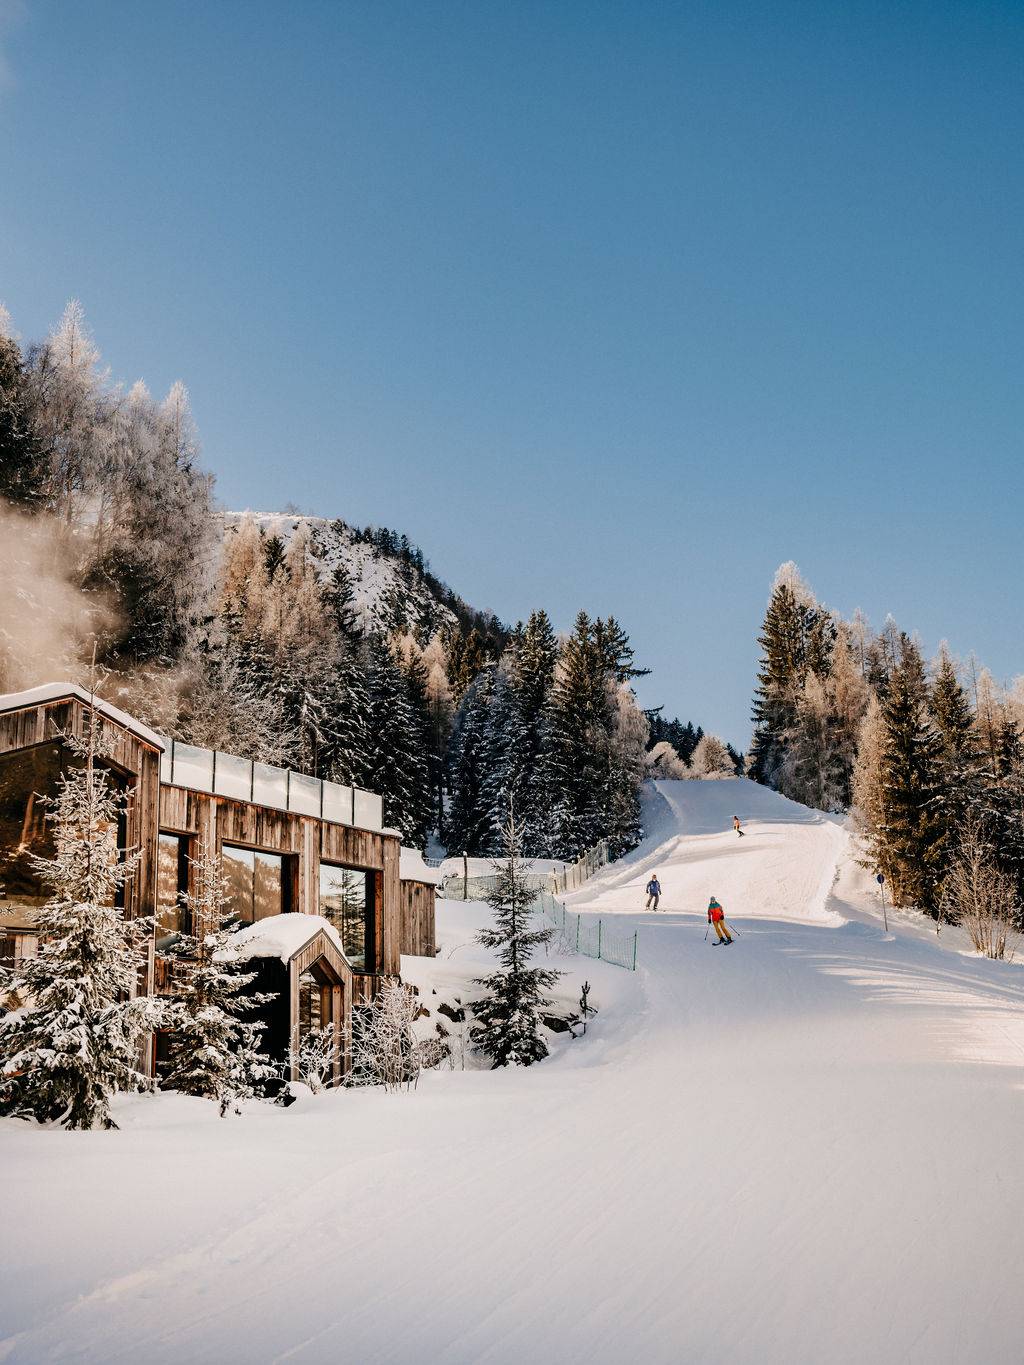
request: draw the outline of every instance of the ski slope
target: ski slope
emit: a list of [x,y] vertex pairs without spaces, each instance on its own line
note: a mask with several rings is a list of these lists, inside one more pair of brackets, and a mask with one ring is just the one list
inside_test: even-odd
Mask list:
[[[847,1362],[995,1365],[1021,1360],[1024,1184],[1018,1152],[1024,1109],[1024,996],[1020,968],[965,956],[955,935],[938,942],[918,916],[898,914],[885,935],[866,876],[854,864],[841,826],[743,782],[662,783],[649,794],[646,843],[573,897],[574,908],[622,916],[622,928],[640,926],[640,971],[635,975],[589,959],[557,958],[567,999],[587,976],[600,1011],[585,1040],[556,1039],[550,1060],[523,1072],[451,1071],[427,1076],[414,1096],[343,1092],[220,1122],[212,1106],[171,1096],[124,1101],[119,1134],[66,1134],[0,1122],[5,1181],[4,1275],[0,1279],[0,1361],[321,1362],[557,1363],[706,1362],[795,1365]],[[487,963],[472,937],[487,908],[443,901],[440,957],[403,962],[426,1002],[461,992]],[[740,933],[735,946],[713,950],[705,944],[704,906],[714,892]],[[637,912],[650,871],[658,871],[666,892],[658,915]],[[742,841],[730,829],[734,812],[745,821]]]
[[[640,849],[611,865],[568,900],[571,905],[601,913],[634,912],[645,907],[645,884],[657,873],[663,892],[658,912],[704,914],[710,895],[716,896],[729,915],[825,924],[842,922],[828,903],[838,863],[846,853],[848,838],[837,819],[805,808],[743,778],[702,781],[659,781],[645,793],[644,822],[647,835]],[[738,837],[732,826],[733,815],[739,815],[745,835]]]

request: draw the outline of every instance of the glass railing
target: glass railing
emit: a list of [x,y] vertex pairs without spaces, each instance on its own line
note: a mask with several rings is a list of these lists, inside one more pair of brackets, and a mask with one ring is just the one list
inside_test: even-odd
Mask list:
[[351,786],[331,782],[270,765],[166,739],[161,764],[161,782],[315,817],[336,823],[379,832],[383,826],[382,797]]

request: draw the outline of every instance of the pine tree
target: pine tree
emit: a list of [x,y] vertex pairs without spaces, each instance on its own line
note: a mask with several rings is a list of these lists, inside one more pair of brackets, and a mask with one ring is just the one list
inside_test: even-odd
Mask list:
[[759,642],[763,650],[753,708],[754,734],[749,775],[757,781],[784,791],[788,795],[799,795],[786,789],[786,779],[795,771],[795,764],[786,760],[800,730],[801,700],[809,673],[824,684],[831,673],[838,628],[830,614],[819,605],[792,562],[778,569]]
[[446,848],[476,856],[492,852],[493,815],[488,724],[491,699],[494,686],[494,671],[486,668],[471,684],[456,715],[449,757],[449,785],[452,796],[446,819],[444,835]]
[[388,646],[377,637],[370,642],[368,690],[370,706],[369,731],[370,746],[367,779],[369,788],[383,796],[385,824],[399,830],[404,842],[420,848],[425,846],[428,824],[427,812],[431,809],[428,763],[421,729],[409,703],[408,689]]
[[121,889],[137,867],[138,854],[120,858],[117,843],[118,818],[126,800],[112,788],[99,758],[104,748],[96,712],[89,712],[86,741],[64,736],[77,762],[62,778],[47,818],[53,825],[54,857],[33,859],[52,895],[38,915],[39,954],[22,960],[10,987],[23,1005],[0,1018],[0,1112],[79,1129],[116,1127],[110,1107],[115,1091],[151,1088],[140,1067],[143,1037],[162,1015],[161,1002],[135,994],[140,972],[145,967],[151,920],[126,921],[116,903]]
[[[524,849],[530,853],[538,853],[545,847],[547,810],[545,795],[538,780],[546,709],[552,690],[559,650],[556,636],[547,614],[542,609],[532,612],[518,642],[510,646],[510,666],[515,695],[515,714],[510,722],[515,732],[508,741],[516,771],[509,779],[508,790],[515,793],[517,818]],[[503,816],[496,827],[503,827]]]
[[759,639],[763,654],[758,676],[753,711],[754,735],[751,748],[750,777],[766,785],[775,785],[785,760],[786,738],[796,727],[799,695],[804,679],[803,612],[791,587],[783,581],[774,588]]
[[496,886],[487,899],[494,913],[494,927],[480,931],[478,941],[488,949],[497,950],[500,969],[475,981],[487,994],[470,1004],[476,1020],[470,1035],[475,1046],[492,1060],[492,1067],[533,1064],[549,1054],[541,1030],[541,1010],[550,1003],[544,996],[562,973],[531,965],[533,952],[552,939],[554,930],[530,928],[531,909],[537,893],[529,885],[522,870],[520,844],[514,818],[509,818],[502,835],[502,862],[496,865]]
[[927,691],[920,654],[911,641],[904,637],[901,643],[901,658],[890,678],[889,690],[882,707],[885,740],[880,761],[880,820],[877,859],[880,870],[888,876],[895,904],[914,905],[931,912],[936,906],[942,868],[944,830],[940,810],[942,790],[941,744],[927,712]]
[[239,1114],[241,1101],[263,1093],[267,1082],[279,1073],[259,1047],[264,1027],[245,1018],[250,1011],[272,1000],[269,994],[246,992],[257,975],[240,970],[231,959],[231,935],[237,924],[221,860],[203,845],[197,858],[192,859],[194,890],[182,896],[191,932],[180,932],[164,952],[171,960],[174,997],[168,1073],[164,1087],[217,1102],[222,1118],[230,1109]]
[[45,496],[48,466],[43,449],[33,426],[30,395],[21,351],[10,329],[10,320],[5,310],[0,306],[0,499],[31,509],[41,506]]
[[959,681],[955,667],[947,649],[942,646],[928,697],[928,708],[936,729],[940,745],[939,759],[941,791],[937,810],[947,828],[963,825],[969,810],[979,810],[983,801],[983,761],[978,742],[974,716],[967,696]]

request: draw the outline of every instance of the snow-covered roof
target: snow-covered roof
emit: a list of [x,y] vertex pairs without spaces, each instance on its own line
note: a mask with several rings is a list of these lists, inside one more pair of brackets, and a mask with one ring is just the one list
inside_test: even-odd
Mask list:
[[338,952],[344,955],[341,940],[334,926],[325,917],[294,912],[265,917],[236,931],[221,955],[226,959],[239,962],[260,958],[278,958],[286,965],[320,932],[324,932]]
[[0,712],[25,708],[49,702],[73,697],[88,704],[93,704],[100,713],[161,751],[165,748],[166,741],[149,727],[98,696],[94,696],[80,685],[70,682],[55,682],[41,685],[18,693],[0,695]]
[[403,846],[400,851],[400,879],[420,882],[435,885],[440,884],[442,877],[440,869],[430,867],[425,861],[421,852],[415,849],[409,848]]

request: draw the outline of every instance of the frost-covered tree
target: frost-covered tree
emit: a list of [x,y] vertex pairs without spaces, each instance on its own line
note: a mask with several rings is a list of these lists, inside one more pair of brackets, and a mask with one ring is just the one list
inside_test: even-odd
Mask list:
[[278,1075],[278,1070],[260,1048],[264,1026],[246,1017],[253,1009],[270,1001],[270,995],[248,991],[257,974],[244,972],[233,959],[230,937],[238,925],[221,859],[201,845],[197,858],[191,859],[192,889],[181,897],[189,932],[180,932],[161,950],[171,963],[173,1010],[165,1087],[217,1102],[222,1117],[230,1110],[240,1113],[240,1102],[265,1092],[266,1083]]
[[534,951],[552,940],[554,929],[532,927],[532,907],[538,893],[530,887],[522,868],[520,842],[513,816],[503,831],[502,861],[496,864],[496,883],[487,900],[493,912],[493,927],[479,931],[478,940],[485,947],[497,952],[499,969],[475,981],[486,994],[470,1003],[476,1021],[471,1031],[472,1044],[490,1058],[493,1066],[529,1065],[544,1058],[549,1051],[542,1034],[541,1010],[550,1003],[544,994],[562,974],[533,964]]
[[729,752],[727,745],[717,736],[705,733],[699,741],[694,751],[690,767],[691,774],[696,777],[705,778],[734,777],[736,773],[734,761]]
[[419,1002],[408,985],[392,977],[386,977],[371,1004],[359,1008],[353,1018],[349,1070],[347,1080],[348,1085],[379,1085],[388,1091],[410,1090],[415,1088],[420,1072],[429,1059],[429,1051],[416,1037],[414,1023],[420,1012]]
[[767,785],[779,787],[784,774],[787,751],[798,728],[800,699],[809,671],[822,680],[830,674],[836,627],[829,613],[821,608],[793,563],[783,564],[777,572],[759,641],[762,651],[753,707],[754,735],[752,744],[750,777]]
[[369,646],[370,756],[367,775],[369,788],[383,796],[385,823],[399,830],[405,843],[422,848],[425,843],[431,809],[428,758],[421,726],[411,707],[407,684],[388,646],[376,638]]
[[117,845],[118,819],[126,799],[111,786],[102,758],[101,719],[91,710],[85,742],[65,736],[76,761],[63,776],[47,817],[53,832],[54,856],[33,860],[51,894],[38,916],[39,954],[22,960],[10,986],[22,1004],[0,1020],[0,1112],[79,1129],[116,1127],[110,1105],[115,1092],[151,1088],[140,1066],[144,1036],[161,1018],[162,1006],[155,998],[136,996],[140,971],[144,970],[151,920],[127,921],[118,905],[120,891],[136,869],[138,854],[121,857]]
[[468,689],[456,715],[449,757],[449,781],[452,797],[445,824],[445,839],[448,847],[460,853],[465,851],[475,856],[490,853],[493,828],[491,774],[489,764],[492,752],[493,735],[489,728],[490,703],[495,681],[493,669],[486,669],[481,672]]

